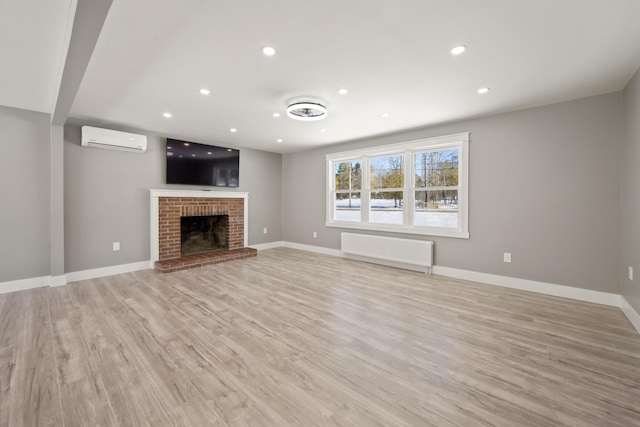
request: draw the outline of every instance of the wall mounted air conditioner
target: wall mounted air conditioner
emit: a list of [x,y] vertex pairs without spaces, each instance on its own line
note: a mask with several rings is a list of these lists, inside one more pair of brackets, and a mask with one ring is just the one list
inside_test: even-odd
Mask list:
[[92,147],[109,149],[126,151],[140,153],[145,153],[147,146],[147,136],[94,127],[88,126],[82,126],[82,134],[81,145],[87,147]]

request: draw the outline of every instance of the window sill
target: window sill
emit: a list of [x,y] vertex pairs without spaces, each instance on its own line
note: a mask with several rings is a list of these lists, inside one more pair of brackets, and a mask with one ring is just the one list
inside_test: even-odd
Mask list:
[[400,225],[392,225],[350,222],[326,222],[325,225],[329,227],[377,231],[407,234],[423,235],[454,238],[469,239],[469,233],[457,230],[449,229],[442,229],[422,227],[416,227]]

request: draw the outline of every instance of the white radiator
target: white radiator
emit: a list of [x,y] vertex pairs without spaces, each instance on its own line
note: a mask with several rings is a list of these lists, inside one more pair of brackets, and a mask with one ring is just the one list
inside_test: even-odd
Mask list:
[[433,263],[433,242],[400,238],[396,238],[362,234],[347,233],[343,232],[341,235],[341,250],[346,253],[350,254],[415,265],[429,267],[429,273]]

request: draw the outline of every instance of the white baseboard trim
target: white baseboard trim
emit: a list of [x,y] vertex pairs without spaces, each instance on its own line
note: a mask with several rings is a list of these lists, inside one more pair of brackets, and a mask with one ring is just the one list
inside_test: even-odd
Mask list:
[[51,278],[49,286],[52,287],[62,286],[67,284],[67,275],[65,274],[66,275],[55,276],[51,276]]
[[620,298],[620,307],[623,312],[640,335],[640,315],[628,301],[625,297],[621,295]]
[[50,282],[51,276],[42,276],[38,277],[9,281],[0,283],[0,294],[20,291],[49,286]]
[[[487,284],[594,303],[610,306],[619,307],[628,318],[636,330],[640,333],[640,315],[622,295],[615,294],[517,278],[496,275],[453,268],[433,265],[433,273],[439,275]],[[59,276],[45,276],[5,282],[0,283],[0,294],[50,286],[52,287],[65,285],[72,282],[149,269],[153,268],[153,261],[138,262],[80,271],[72,272]],[[249,246],[261,250],[284,247],[366,262],[370,262],[418,271],[424,271],[425,267],[348,255],[340,250],[317,246],[284,241],[279,241]]]
[[[620,307],[620,295],[616,294],[597,291],[524,279],[510,277],[477,272],[441,266],[434,265],[432,270],[433,274],[498,286],[543,294],[616,307]],[[362,261],[375,263],[418,271],[426,271],[425,267],[354,256],[348,255],[340,250],[285,241],[283,245],[285,247],[330,255]]]
[[272,242],[260,244],[250,245],[248,246],[251,248],[257,249],[258,251],[276,248],[284,246],[284,242],[282,241],[275,241],[277,242]]
[[323,247],[312,245],[303,244],[285,241],[284,240],[283,246],[288,248],[301,250],[313,252],[328,255],[340,257],[345,257],[345,254],[340,250]]
[[496,275],[465,270],[440,266],[433,266],[433,273],[438,275],[478,282],[486,284],[499,286],[571,299],[588,302],[617,307],[620,305],[620,295],[616,294],[542,282],[505,276]]
[[153,268],[153,261],[143,261],[139,262],[119,265],[80,271],[72,272],[66,274],[67,280],[68,283],[85,280],[114,275],[149,269]]

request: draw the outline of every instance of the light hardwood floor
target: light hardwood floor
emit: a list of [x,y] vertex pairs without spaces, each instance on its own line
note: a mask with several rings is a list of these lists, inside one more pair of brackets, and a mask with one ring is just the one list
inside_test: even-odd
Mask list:
[[161,275],[151,270],[74,283],[67,286],[0,295],[0,426],[124,426],[135,425],[158,426],[485,426],[640,426],[640,337],[618,309],[411,272],[282,248],[259,252],[259,257]]

